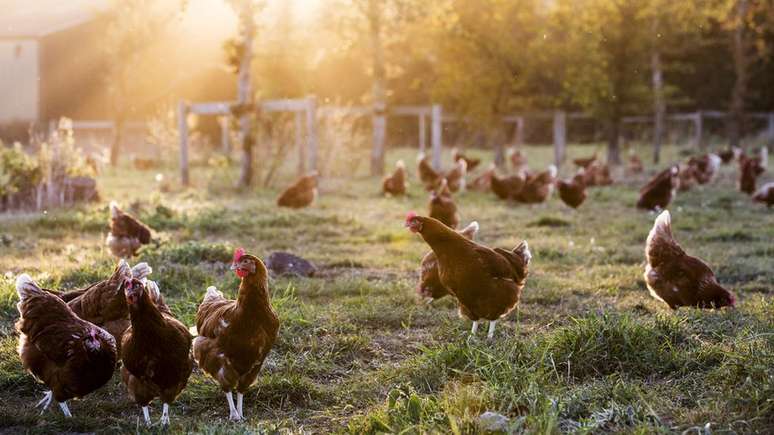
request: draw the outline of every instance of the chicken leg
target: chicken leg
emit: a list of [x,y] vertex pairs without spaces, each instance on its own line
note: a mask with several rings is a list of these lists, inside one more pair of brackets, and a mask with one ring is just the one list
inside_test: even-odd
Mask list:
[[145,422],[147,426],[151,426],[152,424],[150,418],[149,411],[149,407],[147,406],[143,406],[142,409]]
[[43,398],[35,405],[36,409],[38,407],[42,407],[41,411],[41,415],[47,409],[51,402],[53,397],[53,395],[52,391],[46,391]]
[[169,404],[165,403],[163,403],[163,407],[162,416],[160,422],[162,426],[168,426],[170,421],[169,416]]
[[471,332],[471,335],[475,335],[477,331],[479,322],[477,321],[473,321]]
[[237,411],[239,415],[239,418],[242,419],[244,418],[243,409],[243,404],[244,394],[238,392],[237,395]]
[[489,322],[489,328],[487,336],[487,339],[492,339],[494,335],[495,328],[497,321],[495,320],[493,320]]
[[72,415],[66,402],[60,402],[59,405],[65,417],[72,417]]
[[230,416],[228,417],[232,420],[237,421],[241,419],[241,417],[234,404],[233,395],[234,394],[230,391],[226,393],[226,396],[230,411]]

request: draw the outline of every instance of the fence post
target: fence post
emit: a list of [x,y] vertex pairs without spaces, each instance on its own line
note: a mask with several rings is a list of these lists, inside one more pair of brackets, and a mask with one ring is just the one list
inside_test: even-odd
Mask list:
[[315,96],[308,96],[307,99],[306,122],[307,126],[307,141],[309,165],[310,170],[317,170],[317,153],[318,149],[317,126],[317,101]]
[[419,149],[420,153],[425,153],[426,149],[426,120],[424,114],[419,114]]
[[524,137],[523,138],[524,131],[523,133],[524,127],[524,117],[520,116],[516,118],[513,142],[515,145],[519,146],[523,145]]
[[558,169],[563,162],[565,157],[566,141],[566,112],[562,110],[557,110],[554,112],[553,123],[554,156],[554,163]]
[[181,181],[184,186],[188,186],[189,182],[188,150],[188,128],[187,124],[188,106],[185,101],[181,100],[178,105],[177,118],[178,116],[178,127],[180,146],[180,161]]
[[231,142],[230,137],[229,116],[220,116],[218,120],[221,130],[221,140],[222,152],[227,156],[231,156]]
[[442,107],[438,104],[434,104],[432,107],[431,143],[432,149],[432,166],[437,171],[441,169],[442,136]]
[[767,141],[769,145],[774,145],[774,112],[772,112],[768,114],[768,120],[767,137]]
[[306,171],[306,151],[303,139],[303,118],[304,114],[299,111],[294,112],[295,118],[295,126],[294,130],[295,134],[295,143],[298,153],[298,171],[299,175],[303,175]]
[[703,116],[701,111],[697,111],[694,117],[694,146],[698,148],[704,148],[703,141]]

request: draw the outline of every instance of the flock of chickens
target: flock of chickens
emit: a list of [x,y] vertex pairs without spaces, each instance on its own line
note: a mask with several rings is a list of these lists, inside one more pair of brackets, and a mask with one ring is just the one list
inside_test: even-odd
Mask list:
[[[37,405],[45,410],[54,399],[66,417],[72,416],[66,401],[85,396],[106,384],[112,377],[120,360],[122,379],[130,399],[141,406],[145,423],[151,424],[149,404],[158,397],[162,403],[161,425],[169,425],[169,406],[186,386],[195,364],[218,383],[226,395],[232,420],[242,420],[244,394],[256,379],[264,360],[277,338],[279,321],[269,301],[268,271],[260,259],[238,248],[234,254],[231,268],[241,280],[237,300],[226,299],[214,286],[207,289],[196,315],[196,338],[192,337],[188,327],[175,318],[165,302],[157,284],[148,278],[153,269],[144,262],[132,267],[122,258],[110,277],[81,289],[64,292],[42,288],[26,273],[16,278],[16,288],[20,301],[17,306],[20,316],[16,326],[20,336],[18,350],[23,366],[50,389]],[[133,256],[140,245],[150,242],[150,229],[134,217],[120,210],[114,202],[110,204],[110,234],[105,242],[117,256]]]
[[[243,400],[277,338],[279,322],[270,302],[267,268],[259,258],[237,248],[230,267],[240,279],[237,300],[229,300],[214,287],[208,287],[196,314],[196,338],[169,310],[157,284],[148,278],[153,269],[143,262],[132,267],[125,261],[151,240],[151,229],[112,202],[110,206],[110,232],[106,241],[112,253],[121,259],[111,277],[81,289],[64,292],[41,288],[27,273],[17,277],[19,352],[23,366],[50,389],[38,404],[46,409],[54,399],[68,418],[71,414],[66,401],[85,396],[109,382],[118,366],[129,397],[142,408],[144,420],[150,425],[149,404],[158,397],[163,405],[161,424],[169,424],[169,406],[185,387],[195,365],[214,379],[226,395],[231,420],[244,419]],[[490,248],[474,241],[479,228],[477,221],[458,231],[460,217],[451,194],[467,189],[466,175],[482,162],[454,152],[455,166],[446,173],[435,172],[423,155],[418,160],[418,177],[430,193],[428,217],[409,212],[404,225],[423,239],[431,249],[421,260],[419,294],[429,302],[449,295],[457,299],[460,315],[474,322],[470,333],[475,336],[480,321],[489,321],[488,339],[493,337],[496,323],[518,305],[528,274],[532,257],[527,240],[512,249]],[[652,296],[674,308],[681,306],[716,308],[736,305],[734,295],[718,283],[709,265],[685,252],[673,237],[670,213],[665,210],[658,215],[646,241],[645,279]],[[535,174],[527,169],[525,155],[513,151],[509,158],[517,173],[501,177],[492,165],[470,183],[470,190],[491,190],[499,199],[529,204],[545,202],[555,188],[563,202],[575,209],[586,199],[586,187],[612,184],[609,167],[593,157],[575,160],[579,172],[569,180],[557,180],[556,166]],[[749,158],[735,150],[730,156],[710,154],[664,170],[643,187],[637,207],[648,209],[665,209],[677,190],[688,189],[691,183],[705,184],[712,180],[720,164],[738,159],[740,167],[740,189],[771,206],[774,182],[755,192],[755,181],[766,166],[766,154]],[[279,206],[299,208],[312,204],[317,195],[317,174],[311,173],[284,191],[276,201]],[[407,177],[404,162],[398,162],[395,173],[383,180],[383,191],[391,195],[406,195]],[[641,161],[631,158],[628,172],[642,172]]]

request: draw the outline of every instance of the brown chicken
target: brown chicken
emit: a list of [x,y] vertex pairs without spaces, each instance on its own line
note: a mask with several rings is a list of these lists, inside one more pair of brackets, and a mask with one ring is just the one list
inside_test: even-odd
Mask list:
[[454,167],[447,172],[444,176],[444,178],[447,182],[449,190],[453,192],[464,191],[466,187],[467,164],[465,160],[460,160],[455,163]]
[[765,171],[767,158],[767,148],[762,148],[760,156],[751,158],[743,155],[740,159],[740,168],[739,189],[743,192],[752,195],[756,190],[757,178]]
[[590,187],[593,186],[606,186],[612,184],[613,182],[608,164],[595,161],[586,166],[584,172],[586,185]]
[[459,311],[461,315],[473,321],[471,334],[475,335],[480,319],[490,320],[488,338],[493,338],[496,321],[511,312],[518,304],[521,292],[526,282],[531,256],[526,240],[512,250],[497,248],[493,249],[477,244],[432,218],[419,216],[412,212],[407,215],[405,224],[413,233],[418,233],[437,255],[440,281],[459,302]]
[[523,187],[520,192],[516,197],[517,201],[529,204],[535,204],[545,202],[553,191],[556,179],[557,169],[555,165],[550,165],[546,171],[531,175],[527,178]]
[[454,162],[458,162],[464,160],[466,164],[467,171],[472,171],[481,163],[481,159],[468,157],[461,153],[458,149],[454,148],[452,151],[452,157]]
[[130,269],[126,261],[122,259],[111,276],[107,279],[93,284],[85,288],[62,293],[51,290],[46,290],[62,298],[78,317],[93,323],[109,332],[115,339],[119,349],[123,333],[130,326],[128,309],[122,286],[125,281],[135,278],[143,281],[152,272],[152,268],[146,263],[140,263]]
[[597,154],[596,152],[590,157],[573,159],[573,163],[577,166],[585,169],[589,167],[592,163],[596,162],[597,158]]
[[50,405],[52,399],[59,403],[61,410],[67,418],[72,416],[66,402],[71,399],[82,397],[98,389],[110,380],[116,367],[117,357],[115,340],[108,332],[89,322],[81,319],[59,298],[43,290],[26,274],[21,274],[16,281],[16,288],[20,301],[16,306],[21,317],[15,326],[20,335],[18,349],[23,367],[50,388],[37,406],[42,406],[44,410]]
[[421,182],[425,187],[426,190],[430,191],[436,188],[442,177],[439,173],[434,170],[430,163],[428,157],[424,153],[420,153],[417,158],[418,165],[417,168],[417,172]]
[[309,206],[314,202],[318,195],[318,175],[316,171],[299,178],[289,187],[283,191],[277,200],[277,205],[281,207],[298,208],[303,208]]
[[637,208],[651,210],[665,209],[673,199],[679,182],[678,177],[679,170],[677,164],[666,169],[657,175],[646,184],[640,191],[640,197],[637,203]]
[[627,168],[627,172],[632,175],[639,174],[644,171],[644,166],[642,160],[635,153],[630,154]]
[[578,208],[585,200],[587,196],[585,181],[585,176],[582,168],[571,180],[558,180],[556,183],[557,188],[560,199],[568,206],[574,209]]
[[673,309],[682,306],[687,306],[703,308],[717,308],[735,305],[735,296],[719,284],[713,272],[708,265],[698,258],[687,255],[673,237],[670,213],[666,209],[656,219],[646,241],[646,258],[647,262],[644,275],[646,283],[653,297],[666,303]]
[[706,184],[713,180],[721,164],[721,158],[714,154],[707,154],[697,157],[692,157],[688,160],[688,164],[693,170],[693,176],[697,183],[702,184],[700,185]]
[[135,217],[122,211],[118,206],[116,202],[110,202],[110,208],[111,218],[110,223],[110,227],[106,242],[113,255],[120,258],[126,258],[134,256],[142,245],[150,244],[151,238],[151,230],[144,224]]
[[742,149],[738,147],[730,147],[716,154],[721,158],[721,162],[726,165],[735,159],[738,159],[741,155]]
[[525,154],[520,150],[514,148],[510,148],[508,152],[510,161],[513,168],[517,173],[523,171],[527,166],[527,158]]
[[472,190],[485,192],[491,190],[491,180],[493,175],[495,171],[495,165],[493,162],[485,171],[473,180],[470,186]]
[[[417,291],[421,298],[427,299],[428,304],[449,294],[449,290],[440,282],[437,257],[432,250],[425,255],[421,261],[420,270],[420,280]],[[472,241],[479,230],[479,225],[475,220],[466,227],[458,232],[463,236]]]
[[752,197],[753,201],[763,203],[770,207],[774,204],[774,182],[770,182],[763,185]]
[[693,166],[684,163],[678,165],[679,170],[678,175],[678,190],[682,192],[689,191],[696,183],[695,170]]
[[525,178],[521,175],[512,175],[500,178],[496,173],[493,173],[490,182],[492,191],[499,199],[506,200],[515,200],[520,194],[525,185]]
[[430,194],[430,198],[428,203],[429,215],[434,218],[440,221],[451,228],[455,228],[459,225],[460,217],[455,203],[448,188],[447,181],[443,178],[438,188]]
[[396,168],[392,175],[384,178],[382,186],[384,194],[388,194],[394,196],[400,196],[405,195],[408,183],[407,182],[404,160],[400,160],[396,162]]
[[[267,270],[264,264],[259,258],[245,253],[241,248],[235,251],[232,268],[241,279],[237,301],[227,299],[214,287],[208,288],[196,316],[198,335],[194,342],[194,356],[200,368],[214,378],[225,393],[230,411],[230,418],[235,421],[244,418],[243,407],[243,396],[256,379],[264,361],[277,338],[279,326],[279,321],[270,303]],[[237,403],[235,407],[233,398],[233,391],[237,391]]]
[[125,282],[122,287],[130,313],[131,325],[124,333],[121,346],[122,378],[131,399],[141,406],[146,424],[151,425],[148,404],[158,396],[163,404],[161,425],[169,425],[169,406],[185,387],[193,368],[191,349],[192,338],[185,325],[173,317],[154,282],[149,280],[145,284],[137,278]]

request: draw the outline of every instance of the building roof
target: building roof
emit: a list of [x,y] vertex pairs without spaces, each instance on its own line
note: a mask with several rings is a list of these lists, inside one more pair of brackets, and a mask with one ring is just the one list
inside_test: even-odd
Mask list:
[[38,38],[70,28],[91,20],[101,11],[107,9],[110,0],[0,0],[0,24],[0,39]]

